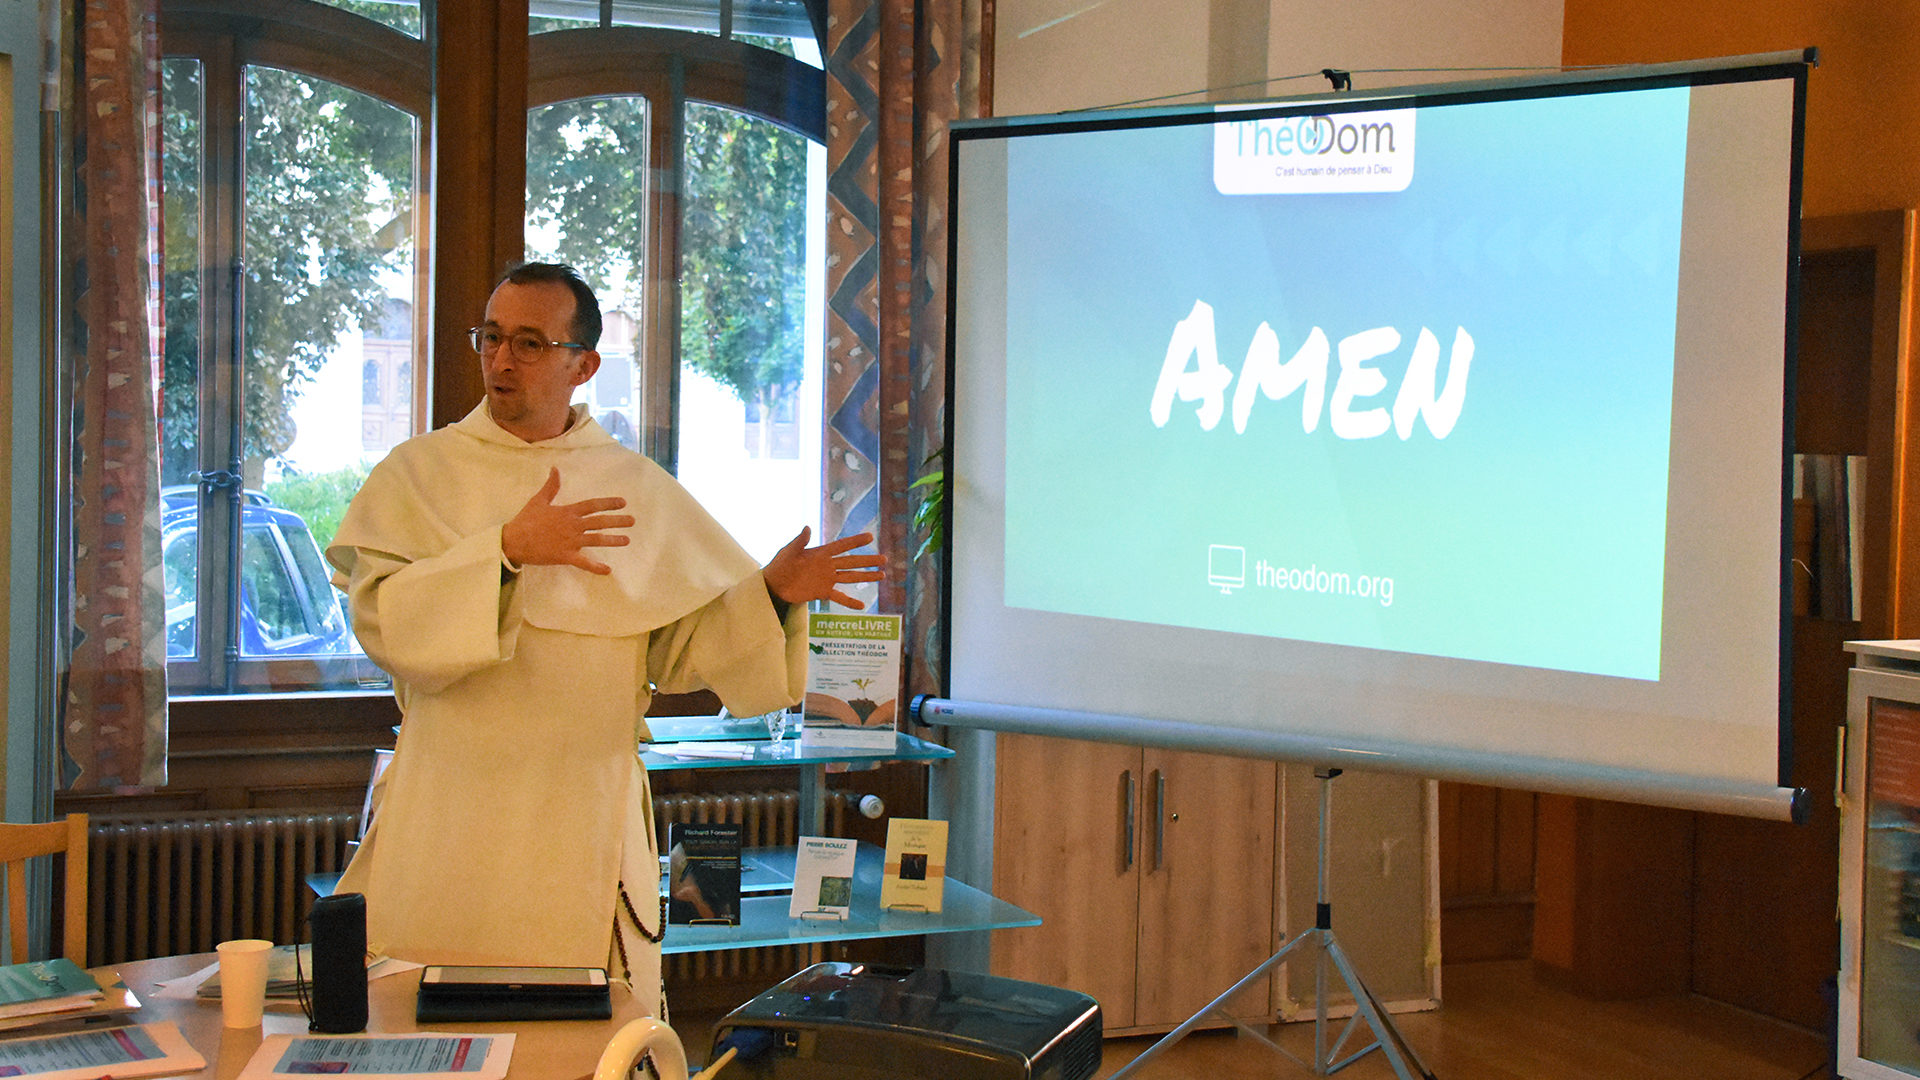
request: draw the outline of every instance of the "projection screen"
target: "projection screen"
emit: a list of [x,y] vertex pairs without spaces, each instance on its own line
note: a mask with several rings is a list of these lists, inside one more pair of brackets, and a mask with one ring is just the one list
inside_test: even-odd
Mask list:
[[921,720],[1378,768],[1763,816],[1789,816],[1785,569],[1792,299],[1806,57],[1799,55],[1233,106],[1019,118],[959,124],[953,131],[948,426],[947,697],[922,702]]

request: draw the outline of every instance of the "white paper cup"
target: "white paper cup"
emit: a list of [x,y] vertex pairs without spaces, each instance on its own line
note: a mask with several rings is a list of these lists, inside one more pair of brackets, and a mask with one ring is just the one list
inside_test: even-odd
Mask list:
[[217,947],[222,1008],[224,1025],[230,1028],[258,1027],[262,1022],[270,952],[273,947],[272,942],[258,939],[240,939],[220,943]]

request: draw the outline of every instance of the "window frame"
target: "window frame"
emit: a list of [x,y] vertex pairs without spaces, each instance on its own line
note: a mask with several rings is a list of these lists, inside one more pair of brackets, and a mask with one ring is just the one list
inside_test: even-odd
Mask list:
[[[411,113],[418,125],[414,199],[416,250],[414,306],[424,335],[430,335],[429,305],[434,276],[430,174],[434,164],[435,88],[431,44],[351,12],[311,0],[271,0],[271,12],[263,19],[258,0],[164,0],[161,21],[161,56],[200,62],[203,100],[200,214],[200,456],[202,463],[236,461],[244,296],[238,249],[243,233],[245,71],[256,64],[329,81]],[[645,300],[650,316],[636,344],[640,368],[638,447],[671,471],[676,467],[680,352],[679,223],[684,109],[696,102],[749,114],[825,144],[825,71],[755,44],[691,31],[622,26],[550,30],[526,37],[527,109],[597,96],[636,95],[649,100],[651,173],[664,179],[650,192],[648,260]],[[198,532],[228,538],[219,544],[199,542],[200,647],[193,659],[169,661],[170,697],[175,703],[257,693],[362,696],[363,692],[341,684],[337,659],[255,658],[235,661],[204,643],[225,640],[237,574],[206,563],[239,543],[240,485],[201,481]],[[435,403],[437,345],[416,337],[412,367],[414,431],[426,431]],[[385,677],[363,661],[357,678]],[[249,667],[261,677],[238,677]]]
[[[161,60],[195,60],[201,65],[199,281],[200,285],[197,449],[200,465],[197,517],[196,647],[192,656],[168,659],[169,697],[172,702],[235,693],[336,693],[386,677],[365,657],[240,657],[235,615],[242,559],[242,465],[238,446],[244,370],[240,362],[244,314],[245,78],[249,67],[266,67],[327,81],[370,96],[413,116],[416,126],[413,208],[416,259],[413,274],[414,311],[425,312],[430,278],[428,150],[432,145],[433,84],[427,43],[348,11],[309,0],[274,0],[271,18],[261,18],[257,0],[174,0],[161,6]],[[427,364],[413,363],[413,428],[424,431]],[[424,335],[416,331],[413,350],[416,361],[426,355]]]
[[[524,177],[481,171],[476,160],[492,153],[493,140],[516,132],[524,149],[524,106],[604,93],[631,93],[636,56],[653,58],[665,73],[665,54],[679,48],[692,55],[679,64],[686,97],[751,113],[826,143],[825,78],[821,70],[747,43],[636,28],[580,29],[527,35],[524,11],[490,0],[420,0],[425,15],[423,40],[310,0],[160,0],[162,56],[232,54],[221,62],[236,72],[253,62],[334,81],[397,106],[418,117],[420,144],[414,206],[419,228],[415,317],[419,323],[410,363],[415,431],[459,419],[482,394],[466,344],[449,336],[472,322],[467,312],[436,312],[428,298],[463,309],[490,290],[494,257],[513,252],[524,227]],[[357,805],[365,789],[369,747],[393,747],[401,714],[390,688],[306,690],[289,678],[287,687],[169,695],[168,786],[148,792],[60,793],[60,810],[107,812]],[[672,454],[679,356],[677,334],[669,334],[662,361],[669,393],[654,395],[663,445]],[[237,190],[204,174],[200,212],[204,225],[238,223]],[[654,713],[664,716],[713,709],[718,702],[705,693],[655,696]],[[239,97],[223,121],[203,124],[202,138],[225,140],[224,153],[237,153]],[[431,195],[435,177],[463,192],[461,202],[436,215]],[[816,39],[825,53],[823,4],[807,3]],[[203,285],[230,286],[231,276],[210,272],[203,257]],[[678,273],[667,278],[677,327]],[[619,38],[637,31],[655,40],[623,46]],[[435,77],[432,57],[459,61]],[[202,308],[203,343],[210,350],[223,343],[205,335],[207,312]],[[654,100],[672,102],[670,84]],[[544,57],[529,72],[529,53]]]
[[677,473],[680,354],[680,213],[684,176],[681,160],[686,105],[694,103],[723,107],[763,119],[823,145],[826,141],[825,72],[795,59],[743,41],[688,31],[643,27],[589,27],[542,32],[529,38],[527,111],[569,101],[606,96],[641,96],[649,101],[649,173],[665,179],[649,190],[647,270],[644,288],[646,319],[636,340],[636,364],[640,367],[639,449],[671,473]]

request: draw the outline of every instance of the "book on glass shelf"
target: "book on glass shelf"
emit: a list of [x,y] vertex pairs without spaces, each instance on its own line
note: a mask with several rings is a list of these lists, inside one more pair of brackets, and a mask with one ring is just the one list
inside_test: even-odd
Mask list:
[[793,889],[789,909],[789,918],[846,920],[850,915],[856,855],[856,841],[849,839],[802,836],[798,839]]
[[737,823],[673,823],[669,825],[668,922],[674,924],[740,924],[741,866],[743,826]]
[[888,825],[880,902],[881,909],[904,909],[938,913],[943,907],[948,823],[943,820],[892,818]]

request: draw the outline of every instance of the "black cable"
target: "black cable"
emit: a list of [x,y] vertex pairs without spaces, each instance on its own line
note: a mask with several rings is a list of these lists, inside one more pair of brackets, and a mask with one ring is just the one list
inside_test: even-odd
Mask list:
[[1104,105],[1065,110],[1067,112],[1080,112],[1124,108],[1160,102],[1167,102],[1179,98],[1258,86],[1264,86],[1275,83],[1322,77],[1320,69],[1293,75],[1258,79],[1172,94],[1144,98]]
[[1305,79],[1332,78],[1326,72],[1334,72],[1346,76],[1380,74],[1447,74],[1470,73],[1560,73],[1608,68],[1641,66],[1632,64],[1589,64],[1554,66],[1499,66],[1477,67],[1352,69],[1325,68],[1297,74],[1250,80],[1176,93],[1063,111],[1069,113],[1125,108],[1173,101],[1183,98]]
[[309,1032],[315,1031],[311,998],[308,986],[305,980],[301,958],[301,946],[297,941],[292,947],[296,977],[295,986],[297,999],[303,1013],[309,1021]]

